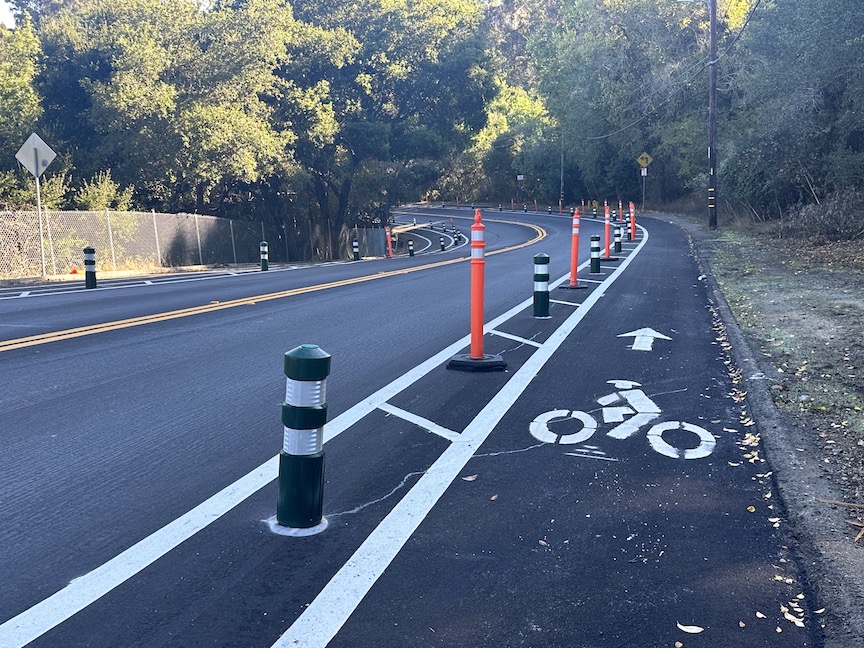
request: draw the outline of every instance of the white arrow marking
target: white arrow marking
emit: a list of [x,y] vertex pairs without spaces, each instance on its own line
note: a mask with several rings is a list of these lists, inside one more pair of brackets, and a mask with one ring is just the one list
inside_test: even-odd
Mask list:
[[672,340],[670,338],[650,328],[643,328],[636,331],[619,335],[617,337],[635,337],[631,350],[644,351],[652,351],[654,339]]

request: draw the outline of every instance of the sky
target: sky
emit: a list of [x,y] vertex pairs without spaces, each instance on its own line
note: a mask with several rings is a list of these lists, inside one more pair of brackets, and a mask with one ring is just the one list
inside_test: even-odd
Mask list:
[[7,26],[10,27],[14,26],[14,22],[10,12],[10,8],[7,2],[0,0],[0,21]]

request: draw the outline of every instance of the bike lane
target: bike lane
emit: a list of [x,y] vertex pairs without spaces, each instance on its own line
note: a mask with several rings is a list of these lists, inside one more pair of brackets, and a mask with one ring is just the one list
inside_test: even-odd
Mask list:
[[[726,340],[682,231],[661,221],[649,220],[651,242],[580,323],[510,408],[328,646],[738,646],[819,646],[818,617],[808,609],[808,591],[797,567],[783,513],[739,384],[740,372],[726,355]],[[521,337],[537,326],[528,313],[507,323],[504,332]],[[551,299],[579,303],[589,291],[555,290]],[[553,322],[573,313],[573,306],[553,302]],[[603,261],[601,280],[617,263]]]

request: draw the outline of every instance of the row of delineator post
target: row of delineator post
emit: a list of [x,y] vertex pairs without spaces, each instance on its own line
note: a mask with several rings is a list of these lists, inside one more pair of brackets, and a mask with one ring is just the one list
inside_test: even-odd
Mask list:
[[[283,527],[317,532],[326,527],[323,512],[324,456],[323,444],[324,428],[327,417],[326,382],[330,372],[330,356],[316,345],[301,345],[285,354],[286,396],[282,407],[283,445],[280,454],[276,522]],[[481,210],[477,208],[471,230],[471,274],[470,353],[454,356],[448,363],[447,368],[463,371],[491,371],[506,369],[506,364],[500,355],[485,355],[483,345],[484,311],[485,233]],[[541,253],[534,256],[534,291],[533,314],[535,318],[544,319],[549,318],[550,255]],[[578,208],[573,213],[570,282],[565,288],[578,288],[578,254],[580,215]],[[591,273],[600,272],[600,235],[591,236]],[[630,218],[631,222],[630,239],[635,240],[635,208],[631,202]],[[620,228],[615,249],[620,252]]]

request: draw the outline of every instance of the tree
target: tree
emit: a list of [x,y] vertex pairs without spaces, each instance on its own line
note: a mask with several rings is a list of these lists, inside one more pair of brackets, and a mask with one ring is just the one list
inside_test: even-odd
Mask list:
[[[313,58],[308,65],[309,76],[284,79],[298,97],[317,96],[313,112],[296,102],[283,105],[283,119],[288,122],[312,121],[313,129],[298,128],[297,160],[309,171],[320,217],[336,238],[346,225],[355,178],[361,173],[365,183],[375,182],[378,187],[363,187],[370,203],[354,206],[358,212],[375,210],[378,203],[392,203],[408,196],[391,194],[406,187],[393,178],[426,177],[430,160],[443,160],[467,146],[472,134],[483,126],[485,105],[493,90],[478,32],[482,15],[481,5],[474,0],[407,0],[363,2],[342,0],[324,4],[303,0],[294,4],[298,18],[322,28],[350,33],[353,51]],[[414,197],[424,188],[414,186]]]
[[38,40],[32,23],[25,18],[16,29],[9,29],[0,24],[0,107],[3,117],[0,121],[0,169],[14,169],[14,155],[29,135],[35,130],[37,121],[42,113],[39,96],[34,85],[34,80],[38,71],[38,59],[41,53]]

